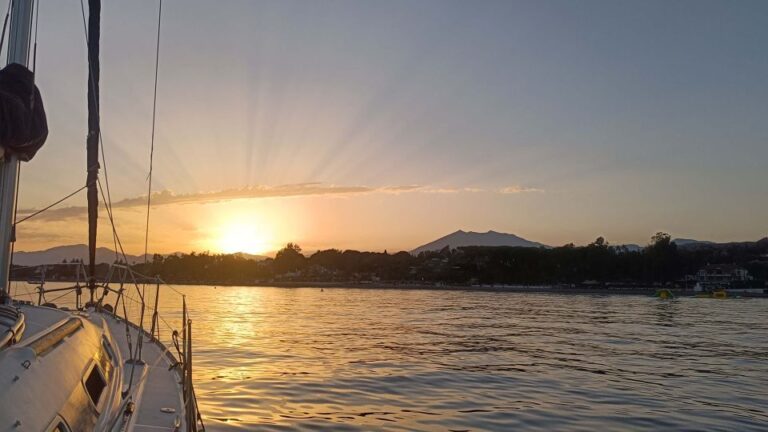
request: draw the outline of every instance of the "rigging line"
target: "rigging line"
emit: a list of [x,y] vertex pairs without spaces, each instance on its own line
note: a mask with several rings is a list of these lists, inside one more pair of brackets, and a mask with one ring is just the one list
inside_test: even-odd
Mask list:
[[[103,131],[100,130],[99,139],[101,154],[102,163],[105,181],[106,191],[106,198],[104,198],[102,192],[102,197],[105,201],[105,206],[111,213],[112,207],[111,192],[110,190],[108,173],[105,155],[104,145],[103,140]],[[114,222],[113,225],[113,242],[117,242],[116,234],[116,230],[114,228]],[[116,258],[118,258],[117,253],[117,248],[115,248]]]
[[86,184],[75,191],[42,209],[35,212],[15,222],[14,225],[17,225],[38,215],[46,211],[68,199],[85,189],[89,186]]
[[[119,240],[115,224],[113,220],[111,203],[106,201],[104,198],[104,189],[101,184],[100,179],[97,178],[100,193],[105,201],[105,207],[107,211],[111,226],[112,230],[113,242],[114,246],[115,258],[116,261],[119,261],[118,242]],[[107,194],[109,194],[108,185],[107,186]],[[106,170],[105,172],[105,178],[106,176]],[[103,150],[102,153],[103,156]]]
[[[15,252],[16,225],[15,223],[14,223],[12,227],[12,232],[10,248],[10,268],[9,272],[12,271]],[[17,170],[16,183],[16,188],[15,195],[17,198],[19,194],[19,190],[21,167],[20,163]],[[14,204],[14,220],[16,220],[18,216],[18,198]]]
[[2,50],[4,44],[5,36],[11,8],[12,0],[8,0],[8,5],[6,14],[4,20],[3,29],[2,27],[2,32],[0,35],[0,52],[1,54]]
[[145,235],[144,262],[146,265],[148,258],[148,244],[149,228],[151,201],[152,185],[153,161],[156,121],[157,92],[158,80],[161,24],[162,12],[162,0],[159,0],[156,46],[155,71],[154,81],[153,102],[152,125],[150,155],[148,181],[147,208]]
[[166,282],[161,278],[159,278],[162,283],[176,293],[182,297],[185,297],[186,295],[177,289],[172,285]]
[[[119,250],[122,255],[127,266],[128,260],[123,248],[122,243],[117,232],[113,217],[112,208],[108,206],[105,206],[111,225],[113,232],[113,238],[116,242],[117,245],[115,251],[117,252],[119,245]],[[101,184],[100,179],[97,178],[97,183],[102,197],[104,200],[104,190]]]
[[[34,40],[32,60],[32,76],[33,84],[36,80],[36,66],[37,50],[39,14],[39,0],[33,3],[33,12],[35,16],[35,21]],[[10,256],[10,261],[12,265],[15,252],[15,242],[16,238],[15,225],[19,222],[16,222],[12,228],[13,229]],[[19,197],[19,192],[21,169],[20,163],[17,170],[15,193],[15,197]],[[18,198],[14,203],[14,221],[17,220],[18,214]],[[35,105],[34,91],[30,96],[31,107]],[[5,24],[4,22],[3,37],[5,33]],[[2,48],[2,42],[0,42],[0,51]],[[9,11],[10,9],[11,0],[9,0]],[[6,24],[7,22],[7,15],[6,17]]]
[[[133,368],[131,372],[131,377],[129,383],[129,388],[126,395],[130,395],[136,399],[136,393],[138,390],[140,385],[149,378],[150,373],[143,374],[138,380],[133,387]],[[151,364],[147,364],[149,368],[146,370],[151,370],[157,367],[163,359],[167,359],[168,352],[172,355],[172,353],[169,348],[165,346],[161,346],[161,352],[158,356],[156,360]],[[140,338],[144,335],[138,334],[137,336]]]
[[44,266],[42,265],[49,266],[69,266],[75,264],[72,262],[68,263],[60,263],[42,264],[32,265],[22,266],[20,265],[16,266],[14,270],[21,270],[30,268],[34,268]]
[[[24,291],[23,294],[29,297],[31,302],[34,302],[33,293],[29,291],[29,288],[27,287],[23,287]],[[20,284],[17,280],[16,287],[16,294],[18,294]]]
[[52,299],[47,300],[47,302],[52,303],[54,303],[60,299],[63,298],[68,295],[72,294],[73,291],[68,291],[70,292],[65,292],[62,294]]
[[[14,216],[13,218],[16,222],[18,215],[18,199],[20,187],[20,178],[22,167],[19,163],[17,170],[16,176],[15,195],[17,198],[14,203]],[[16,223],[14,223],[12,227],[10,258],[11,269],[12,269],[15,251],[16,229]]]
[[[32,45],[32,39],[30,36],[27,41],[27,47],[26,58],[27,66],[29,66],[29,60],[31,49],[30,49]],[[32,10],[31,13],[33,17],[35,13],[35,1],[31,1],[31,8]],[[30,20],[30,26],[31,24],[31,18]]]
[[[39,0],[35,0],[37,1],[33,7],[33,11],[35,14],[35,26],[34,35],[33,56],[32,61],[33,81],[34,81],[36,77],[36,66],[37,50],[38,34],[39,12]],[[32,98],[32,102],[34,105],[34,98]]]

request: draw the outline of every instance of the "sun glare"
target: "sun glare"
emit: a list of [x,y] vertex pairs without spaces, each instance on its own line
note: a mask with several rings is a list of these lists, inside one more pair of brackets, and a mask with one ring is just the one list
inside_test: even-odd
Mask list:
[[262,254],[269,251],[271,246],[269,236],[264,232],[259,230],[256,226],[244,224],[230,224],[223,227],[218,238],[218,248],[221,252],[230,253],[242,252],[252,254]]

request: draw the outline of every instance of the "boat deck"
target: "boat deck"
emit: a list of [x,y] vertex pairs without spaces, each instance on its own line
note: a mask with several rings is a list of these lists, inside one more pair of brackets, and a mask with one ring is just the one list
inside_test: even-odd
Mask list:
[[[165,348],[162,344],[152,341],[145,332],[144,337],[141,357],[145,365],[136,365],[131,386],[132,391],[136,389],[134,421],[132,431],[139,432],[150,432],[183,430],[184,414],[182,395],[181,377],[176,368],[169,370],[173,360],[167,354]],[[125,363],[131,357],[128,344],[125,322],[107,314],[98,314],[107,322],[115,342],[120,348],[122,358]],[[128,388],[131,378],[130,374],[132,365],[126,363],[123,376],[124,389]],[[131,342],[134,350],[139,336],[139,330],[133,326],[129,326]]]
[[[123,364],[122,371],[122,391],[128,390],[135,405],[133,414],[126,430],[136,432],[180,431],[186,429],[181,374],[178,368],[171,367],[176,361],[175,357],[160,343],[151,339],[146,332],[142,333],[143,341],[141,357],[142,363],[134,365],[128,362],[131,356],[125,322],[108,313],[99,313],[90,311],[80,315],[100,327],[105,323],[111,334],[114,348],[119,349]],[[30,340],[59,323],[70,318],[74,312],[45,307],[18,305],[24,315],[26,327],[21,340]],[[128,330],[132,347],[135,351],[140,335],[140,329],[129,323]]]
[[66,319],[70,316],[69,312],[51,308],[26,305],[20,305],[19,308],[24,315],[26,327],[22,336],[22,340],[27,340],[35,337],[44,330],[48,329],[55,324]]

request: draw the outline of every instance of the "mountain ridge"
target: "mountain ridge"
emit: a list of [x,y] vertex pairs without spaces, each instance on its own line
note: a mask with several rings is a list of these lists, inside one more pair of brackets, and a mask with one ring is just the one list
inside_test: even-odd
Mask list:
[[[13,264],[27,266],[61,263],[63,260],[82,259],[84,263],[88,261],[88,246],[84,244],[56,246],[48,249],[37,251],[15,251],[13,257]],[[116,254],[115,251],[106,247],[96,247],[96,263],[114,263]],[[135,255],[125,254],[129,264],[134,264],[144,261],[144,255]],[[152,256],[148,254],[150,260]]]
[[507,246],[514,247],[549,248],[550,246],[525,239],[514,234],[502,233],[491,230],[483,233],[479,232],[458,230],[452,233],[425,244],[417,247],[410,251],[412,254],[416,254],[427,251],[440,250],[447,246],[453,248],[471,246]]
[[[47,264],[55,264],[60,263],[64,260],[80,259],[84,262],[88,262],[88,246],[83,244],[57,246],[43,250],[35,251],[15,251],[13,257],[13,265],[32,266]],[[96,264],[106,263],[111,265],[115,260],[115,251],[106,247],[96,247]],[[237,252],[229,255],[235,255],[242,258],[259,261],[267,258],[266,256],[256,255],[243,252]],[[144,255],[136,255],[126,254],[128,264],[133,264],[142,263],[146,260]],[[181,254],[181,251],[169,254],[160,254],[164,256],[176,255]],[[147,260],[152,262],[153,254],[147,254]],[[122,255],[119,260],[123,260]]]

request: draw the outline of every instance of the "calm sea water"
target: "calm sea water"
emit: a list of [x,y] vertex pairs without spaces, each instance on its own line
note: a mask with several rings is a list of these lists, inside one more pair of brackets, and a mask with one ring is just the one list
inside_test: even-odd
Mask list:
[[[575,430],[768,430],[768,301],[763,299],[681,299],[666,301],[644,297],[354,289],[219,287],[176,287],[188,296],[194,328],[196,389],[208,431],[283,430],[432,430],[436,431]],[[174,297],[163,289],[161,296]],[[166,309],[171,321],[177,317]]]

